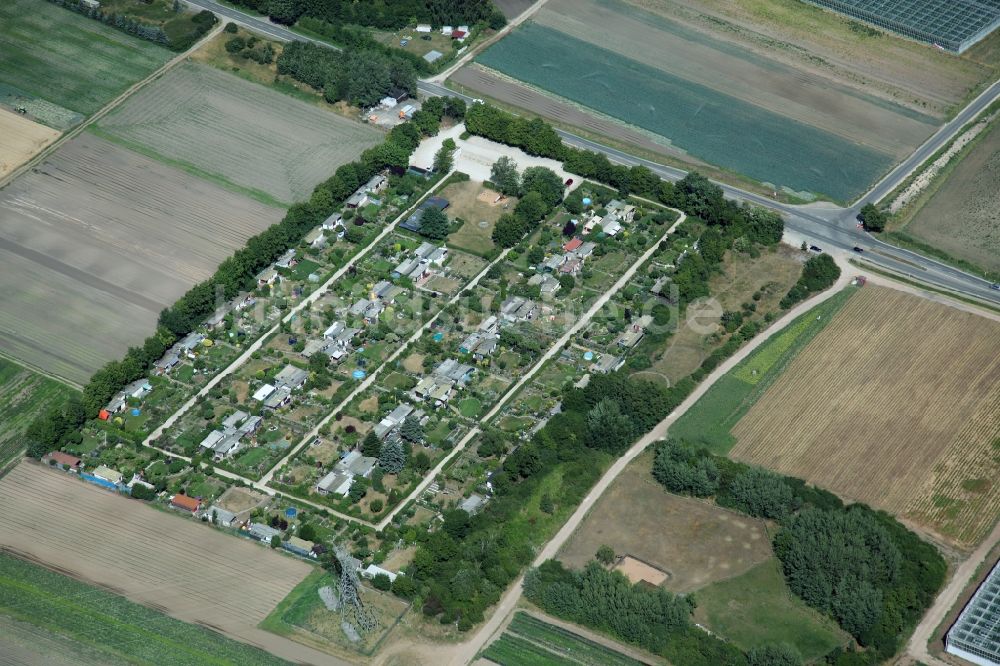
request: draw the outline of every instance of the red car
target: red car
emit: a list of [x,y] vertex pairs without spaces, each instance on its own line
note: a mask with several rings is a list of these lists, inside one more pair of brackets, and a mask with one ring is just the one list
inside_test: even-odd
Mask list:
[[567,187],[572,185],[574,181],[573,180],[572,178],[565,180],[565,186]]

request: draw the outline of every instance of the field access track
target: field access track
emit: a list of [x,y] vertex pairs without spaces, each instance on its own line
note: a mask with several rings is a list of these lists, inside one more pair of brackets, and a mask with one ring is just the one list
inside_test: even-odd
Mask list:
[[119,357],[153,331],[158,314],[195,283],[210,276],[218,264],[253,236],[281,219],[282,209],[265,205],[122,148],[86,132],[61,147],[53,156],[0,191],[0,262],[5,268],[0,279],[0,351],[81,385],[105,362]]
[[220,533],[189,518],[175,516],[77,480],[70,475],[23,461],[0,481],[0,548],[88,583],[93,583],[184,621],[200,624],[294,661],[315,662],[317,653],[256,628],[258,624],[313,568],[308,564],[251,542]]

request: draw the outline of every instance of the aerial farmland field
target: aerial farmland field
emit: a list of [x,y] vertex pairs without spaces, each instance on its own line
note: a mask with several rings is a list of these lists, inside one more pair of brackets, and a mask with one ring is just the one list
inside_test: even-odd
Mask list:
[[147,76],[170,59],[171,53],[167,48],[134,37],[44,0],[5,0],[0,6],[0,82],[15,87],[28,94],[85,115],[91,114],[133,84]]
[[[599,134],[607,117],[616,118],[666,145],[662,152],[683,156],[692,163],[702,161],[805,196],[808,191],[846,201],[866,189],[876,178],[927,138],[940,120],[921,104],[899,104],[887,93],[872,94],[850,76],[811,69],[764,54],[658,14],[615,0],[553,0],[523,25],[478,57],[477,63],[459,71],[453,80],[496,99]],[[597,117],[588,121],[573,117],[560,102],[595,111]],[[539,88],[555,96],[549,104],[537,97]],[[970,75],[970,87],[980,80]]]
[[31,158],[60,135],[58,131],[27,119],[0,107],[0,178],[11,172],[21,164]]
[[996,362],[1000,323],[892,289],[864,287],[795,358],[731,430],[736,440],[730,456],[805,479],[848,498],[868,503],[907,518],[966,548],[974,547],[994,525],[1000,508],[1000,457],[1000,363]]
[[996,119],[969,151],[957,158],[961,160],[947,175],[939,177],[943,182],[930,185],[937,188],[925,201],[918,200],[915,211],[902,213],[908,221],[903,228],[903,232],[948,254],[990,271],[1000,272],[1000,154],[1000,119]]
[[337,166],[358,158],[362,151],[382,141],[382,132],[282,93],[206,65],[185,62],[137,93],[99,122],[99,132],[138,151],[162,159],[214,181],[234,185],[264,201],[288,204],[307,199],[315,185],[331,175]]
[[[258,544],[218,532],[194,520],[164,512],[85,483],[68,474],[35,464],[22,463],[0,480],[0,548],[81,581],[113,591],[114,595],[73,583],[59,595],[45,594],[46,612],[25,618],[84,639],[134,651],[140,660],[167,663],[150,658],[147,648],[157,649],[157,644],[142,645],[150,636],[143,627],[152,622],[158,625],[161,655],[172,663],[201,663],[186,660],[185,651],[200,648],[217,660],[221,649],[227,645],[234,663],[275,663],[266,656],[226,642],[200,628],[172,622],[150,611],[150,618],[140,618],[119,595],[191,624],[200,624],[240,641],[248,642],[294,662],[318,663],[327,657],[257,628],[257,624],[313,569],[309,564],[280,554]],[[0,614],[8,602],[17,616],[33,596],[22,599],[24,582],[46,589],[52,587],[41,570],[15,586],[19,594],[0,593]],[[8,585],[15,562],[7,562],[0,576],[0,590]],[[123,618],[138,622],[131,626]],[[258,659],[245,661],[255,653]]]
[[158,314],[196,282],[208,277],[219,263],[252,236],[281,219],[282,210],[262,204],[115,145],[85,132],[71,141],[33,171],[19,178],[0,192],[0,259],[5,267],[0,284],[0,351],[81,385],[103,363],[118,357],[153,331]]
[[24,448],[25,444],[21,437],[31,422],[37,415],[45,413],[52,409],[61,407],[75,391],[66,385],[32,371],[4,358],[0,357],[0,404],[4,405],[4,417],[0,422],[0,469],[13,456]]

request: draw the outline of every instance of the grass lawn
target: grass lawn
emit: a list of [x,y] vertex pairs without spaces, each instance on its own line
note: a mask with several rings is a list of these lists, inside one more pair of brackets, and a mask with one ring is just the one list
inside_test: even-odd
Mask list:
[[464,249],[474,254],[484,255],[496,248],[491,237],[496,222],[503,213],[513,209],[517,199],[508,197],[501,202],[493,203],[499,193],[484,187],[482,183],[469,181],[450,184],[440,193],[451,202],[448,211],[449,217],[462,219],[465,223],[447,238],[447,246]]
[[173,377],[178,380],[187,383],[193,379],[194,373],[194,367],[190,365],[185,364],[181,366],[173,373]]
[[782,372],[801,349],[818,334],[841,308],[856,290],[849,287],[796,319],[780,333],[770,339],[714,384],[697,403],[675,422],[669,431],[668,436],[700,444],[717,454],[726,455],[737,441],[729,432]]
[[252,666],[276,665],[288,663],[258,649],[229,639],[214,631],[177,620],[99,588],[88,585],[0,553],[0,613],[33,625],[43,631],[61,635],[88,649],[98,650],[108,663],[130,663],[185,666],[237,663]]
[[499,428],[507,432],[512,432],[519,431],[529,426],[534,423],[534,419],[524,416],[512,416],[508,415],[501,418],[498,424]]
[[462,415],[467,418],[474,418],[479,414],[482,408],[481,402],[475,398],[466,398],[459,403],[459,410]]
[[385,379],[384,384],[387,388],[407,390],[416,385],[416,380],[411,376],[398,372],[394,372]]
[[267,447],[260,446],[251,449],[245,452],[237,458],[237,461],[240,465],[248,467],[254,467],[267,457],[269,453]]
[[25,444],[21,437],[35,418],[51,409],[63,405],[69,397],[79,392],[66,385],[36,373],[16,363],[0,358],[0,402],[3,406],[3,417],[0,421],[0,466],[20,451]]
[[795,646],[806,660],[818,659],[835,648],[848,642],[848,636],[832,621],[810,608],[787,589],[777,558],[771,558],[739,576],[715,583],[698,591],[696,617],[714,632],[744,649],[775,643],[787,643]]
[[428,442],[434,444],[439,445],[446,440],[451,431],[446,420],[441,420],[435,428],[425,434]]
[[297,263],[297,264],[290,272],[291,277],[296,280],[306,280],[311,273],[315,272],[321,268],[320,264],[314,261],[307,259],[303,259]]
[[171,57],[170,50],[151,42],[130,36],[96,21],[43,0],[5,0],[0,6],[0,81],[12,85],[47,101],[86,115],[91,114],[128,87],[151,73]]

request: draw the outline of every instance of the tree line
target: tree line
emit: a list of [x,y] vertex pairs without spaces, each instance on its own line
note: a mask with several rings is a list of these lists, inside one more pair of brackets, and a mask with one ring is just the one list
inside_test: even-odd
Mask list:
[[631,583],[620,573],[608,570],[596,561],[590,561],[582,571],[567,570],[559,561],[549,560],[526,574],[524,582],[525,596],[548,613],[581,625],[593,628],[667,658],[672,663],[687,666],[801,666],[802,660],[795,649],[785,645],[772,645],[754,649],[745,654],[737,647],[695,626],[690,618],[696,604],[693,597],[672,594],[661,588]]
[[907,634],[927,609],[945,579],[946,563],[934,547],[906,529],[891,516],[861,504],[846,505],[832,493],[806,484],[801,480],[737,462],[671,439],[657,444],[652,474],[670,492],[700,497],[713,497],[716,503],[752,516],[776,520],[782,525],[772,542],[790,590],[811,606],[833,618],[864,650],[834,652],[828,661],[842,666],[878,663],[895,655]]
[[833,285],[841,275],[841,270],[830,255],[824,253],[812,257],[805,262],[801,276],[781,301],[780,306],[784,309],[788,309],[797,303],[806,299],[813,294],[826,289]]
[[[290,248],[298,244],[306,234],[339,208],[352,193],[374,175],[386,169],[401,172],[407,168],[410,157],[424,136],[415,122],[405,122],[393,128],[383,143],[365,150],[357,161],[341,165],[330,178],[316,186],[309,200],[292,205],[282,220],[247,241],[246,245],[221,263],[212,277],[195,285],[171,306],[160,312],[156,331],[139,346],[130,348],[123,359],[108,362],[94,374],[84,387],[79,408],[72,400],[65,408],[38,415],[28,428],[26,438],[29,455],[37,457],[69,444],[87,419],[95,417],[114,395],[130,382],[147,375],[152,365],[179,339],[197,328],[225,300],[232,299],[240,292],[256,288],[255,276]],[[431,105],[432,113],[453,107]]]
[[233,4],[267,15],[276,22],[288,25],[295,24],[300,18],[308,17],[334,25],[354,25],[394,31],[415,23],[429,23],[434,26],[465,24],[470,25],[484,21],[496,30],[505,25],[506,19],[490,0],[370,0],[363,2],[352,0],[233,0]]
[[[163,45],[175,51],[185,51],[214,26],[218,19],[212,12],[204,9],[190,18],[192,29],[178,35],[176,30],[170,31],[175,33],[174,37],[170,38],[162,25],[154,25],[132,17],[124,13],[109,11],[87,5],[78,0],[48,0],[50,2],[98,21],[133,36]],[[175,2],[174,13],[177,17],[171,21],[181,21],[185,19],[180,15],[180,4]]]

